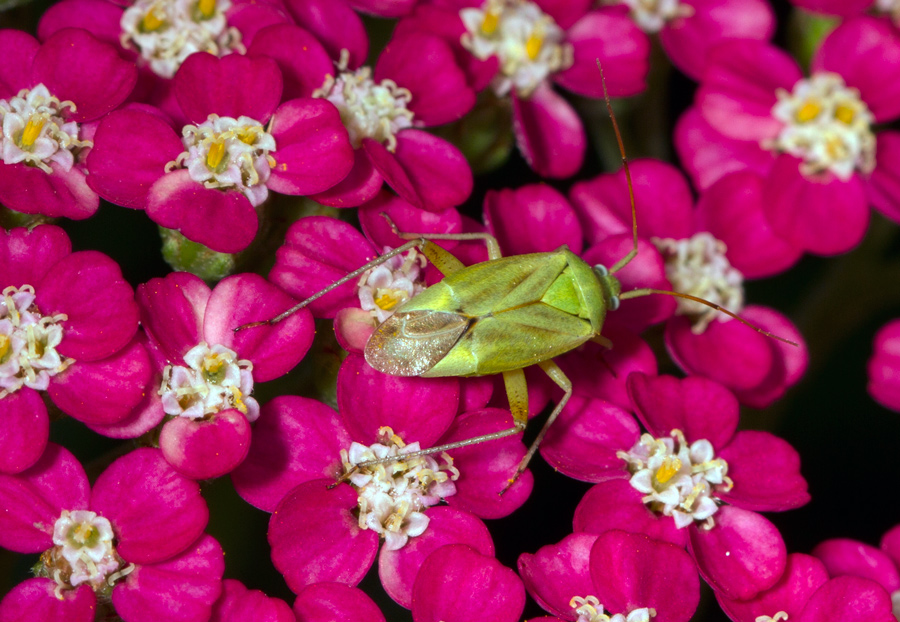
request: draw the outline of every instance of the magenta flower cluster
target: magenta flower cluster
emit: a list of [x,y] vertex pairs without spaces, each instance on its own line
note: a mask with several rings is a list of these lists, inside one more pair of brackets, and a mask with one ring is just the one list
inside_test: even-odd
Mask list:
[[[875,0],[718,0],[61,0],[45,11],[33,31],[0,29],[0,423],[0,547],[29,560],[0,601],[0,621],[383,622],[404,608],[415,622],[554,620],[581,622],[685,622],[715,603],[734,622],[900,620],[900,525],[888,529],[877,548],[849,529],[796,548],[779,513],[803,509],[824,485],[800,458],[806,439],[781,421],[821,351],[844,345],[807,300],[783,310],[758,285],[828,270],[834,279],[896,254],[886,232],[900,222],[900,1]],[[870,397],[889,410],[900,411],[900,319],[877,331],[867,370]],[[158,227],[163,257],[175,271],[149,274],[126,263],[128,239]],[[640,118],[676,79],[697,84],[670,128]],[[565,511],[537,500],[548,464],[562,491],[575,490]],[[228,522],[232,513],[264,514],[265,538]],[[890,301],[895,285],[865,280],[865,300]],[[113,212],[122,221],[123,243],[93,226]],[[857,518],[857,481],[842,488],[841,510]],[[811,301],[855,305],[838,289],[808,295]],[[834,441],[832,461],[852,469],[849,442]],[[600,171],[610,144],[623,150],[618,171]],[[625,157],[637,132],[656,156]],[[267,569],[238,571],[249,545]],[[544,519],[561,515],[566,526],[547,536]],[[386,375],[369,363],[375,355],[390,359]],[[269,563],[281,585],[262,585]],[[793,14],[790,35],[775,16]],[[864,330],[849,312],[841,327]]]

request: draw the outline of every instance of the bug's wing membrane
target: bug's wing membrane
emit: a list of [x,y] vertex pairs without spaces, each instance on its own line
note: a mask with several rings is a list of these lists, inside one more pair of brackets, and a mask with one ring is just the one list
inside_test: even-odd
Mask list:
[[407,311],[398,311],[379,326],[368,340],[365,350],[365,358],[372,367],[384,373],[396,376],[419,376],[424,374],[443,358],[466,332],[471,323],[471,319],[456,313],[424,310]]
[[433,368],[422,374],[427,377],[448,376],[487,375],[529,366],[552,358],[571,350],[592,337],[593,333],[590,322],[559,310],[543,303],[537,303],[478,319],[474,329],[462,335],[452,352],[434,364]]

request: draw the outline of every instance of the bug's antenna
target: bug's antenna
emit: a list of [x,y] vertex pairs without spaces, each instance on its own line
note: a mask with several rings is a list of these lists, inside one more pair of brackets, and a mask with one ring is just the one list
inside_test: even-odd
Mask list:
[[600,74],[605,103],[611,120],[622,161],[627,181],[631,210],[632,219],[633,249],[608,270],[612,274],[625,267],[638,253],[638,231],[636,217],[635,196],[634,198],[633,184],[629,164],[620,130],[614,113],[612,107],[601,64],[598,58],[596,62]]
[[795,347],[799,347],[798,343],[792,341],[771,333],[741,317],[737,314],[717,304],[699,297],[688,294],[678,292],[648,288],[641,288],[622,293],[618,296],[622,300],[635,298],[653,294],[659,294],[668,295],[689,300],[703,304],[717,311],[737,320],[767,337],[777,340]]

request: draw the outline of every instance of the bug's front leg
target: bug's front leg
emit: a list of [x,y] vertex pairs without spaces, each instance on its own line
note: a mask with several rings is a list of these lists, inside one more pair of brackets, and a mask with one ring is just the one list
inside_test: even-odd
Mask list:
[[[382,212],[381,214],[389,224],[394,234],[403,239],[410,240],[416,239],[429,240],[446,240],[465,241],[482,240],[486,243],[489,259],[492,260],[503,257],[499,245],[495,237],[490,234],[485,232],[436,234],[425,234],[419,233],[401,232],[393,221],[387,214]],[[431,261],[431,257],[423,247],[423,251]],[[450,254],[442,249],[443,253]],[[454,260],[458,261],[454,256]]]

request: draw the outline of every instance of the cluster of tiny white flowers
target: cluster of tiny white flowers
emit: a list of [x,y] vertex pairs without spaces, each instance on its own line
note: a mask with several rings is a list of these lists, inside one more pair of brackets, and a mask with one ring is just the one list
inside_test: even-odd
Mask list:
[[392,315],[400,305],[425,289],[423,282],[423,270],[425,266],[425,257],[414,248],[404,257],[398,255],[362,275],[358,284],[358,292],[361,309],[369,311],[379,325]]
[[4,289],[0,301],[0,399],[24,386],[37,390],[47,390],[51,378],[65,369],[75,360],[62,357],[56,349],[63,339],[63,328],[60,323],[68,318],[65,314],[42,316],[34,304],[35,294],[33,286],[25,285],[19,288],[11,286]]
[[[401,549],[410,538],[422,534],[430,521],[423,510],[456,493],[455,481],[460,475],[449,455],[443,453],[439,456],[445,463],[441,464],[431,455],[403,458],[403,455],[420,451],[418,442],[407,445],[388,426],[379,429],[380,442],[367,447],[356,442],[352,443],[349,450],[341,450],[344,477],[358,492],[359,528],[372,530],[383,536],[387,550]],[[364,463],[386,460],[375,464]]]
[[[707,300],[736,313],[742,309],[744,302],[743,275],[727,260],[725,244],[707,232],[702,232],[683,240],[653,238],[652,242],[666,259],[666,275],[675,291]],[[726,321],[728,317],[708,306],[692,300],[677,298],[678,313],[694,317],[693,332],[701,334],[712,320]]]
[[604,612],[604,607],[595,596],[588,596],[584,598],[578,597],[573,597],[569,604],[573,609],[576,616],[576,622],[648,622],[651,618],[656,616],[655,609],[646,607],[633,610],[626,615],[619,613],[611,616]]
[[314,92],[312,96],[326,99],[335,105],[348,132],[351,143],[357,149],[365,138],[371,138],[385,145],[389,151],[394,152],[397,144],[396,135],[400,130],[413,126],[414,113],[407,108],[412,98],[410,91],[397,85],[393,80],[385,79],[376,84],[372,77],[371,67],[365,66],[353,71],[347,71],[348,54],[345,49],[337,66],[339,72],[337,78],[328,75],[323,86]]
[[715,457],[714,449],[708,440],[700,440],[688,445],[682,431],[675,429],[667,438],[655,438],[646,432],[628,452],[620,451],[616,455],[627,462],[632,475],[630,482],[633,487],[645,495],[642,501],[652,510],[673,518],[678,529],[685,527],[696,521],[705,521],[708,528],[714,527],[713,515],[719,510],[714,496],[715,486],[723,486],[722,491],[730,490],[733,482],[727,477],[728,465],[724,460]]
[[236,188],[245,195],[254,207],[261,204],[268,197],[268,190],[265,184],[269,178],[276,161],[268,154],[276,149],[275,139],[259,122],[243,115],[237,119],[211,114],[207,120],[198,126],[188,125],[184,127],[182,141],[186,151],[181,153],[176,160],[166,166],[168,172],[180,166],[188,170],[192,179],[209,188],[227,189]]
[[231,0],[144,0],[136,0],[133,5],[125,10],[120,22],[121,29],[120,42],[124,48],[135,48],[156,74],[165,78],[171,78],[189,55],[196,52],[206,52],[219,56],[223,56],[233,52],[244,53],[245,49],[241,42],[241,34],[234,28],[228,27],[224,13],[231,7]]
[[204,341],[187,352],[183,358],[187,366],[169,365],[164,369],[162,384],[159,391],[165,414],[199,419],[229,409],[236,409],[243,413],[251,423],[259,417],[259,405],[250,395],[253,389],[252,363],[247,360],[238,360],[236,353],[228,348],[218,344],[210,347]]
[[61,101],[52,95],[42,83],[30,89],[23,89],[15,96],[9,99],[0,99],[0,121],[2,125],[2,136],[0,144],[0,155],[3,163],[10,165],[20,163],[39,168],[48,174],[52,172],[51,163],[64,171],[70,170],[75,162],[75,150],[93,145],[90,141],[78,140],[80,128],[77,122],[66,120],[66,116],[76,109],[72,101]]
[[790,154],[802,160],[801,170],[808,175],[829,171],[845,181],[857,170],[865,174],[874,170],[876,139],[871,127],[874,117],[860,97],[858,89],[847,87],[841,76],[828,72],[817,72],[809,78],[799,80],[790,93],[782,89],[777,90],[778,101],[772,109],[773,117],[785,124],[776,139],[763,144],[764,148]]
[[690,17],[694,11],[691,6],[683,3],[679,0],[614,0],[613,4],[624,4],[630,8],[632,18],[640,29],[648,33],[657,33],[668,23],[680,18]]
[[481,8],[466,8],[459,12],[466,30],[461,39],[461,44],[477,58],[485,60],[493,56],[498,57],[500,69],[491,86],[498,96],[505,96],[514,88],[519,96],[526,97],[551,75],[569,68],[573,63],[573,47],[564,41],[565,33],[550,16],[544,13],[535,3],[525,0],[486,0]]

